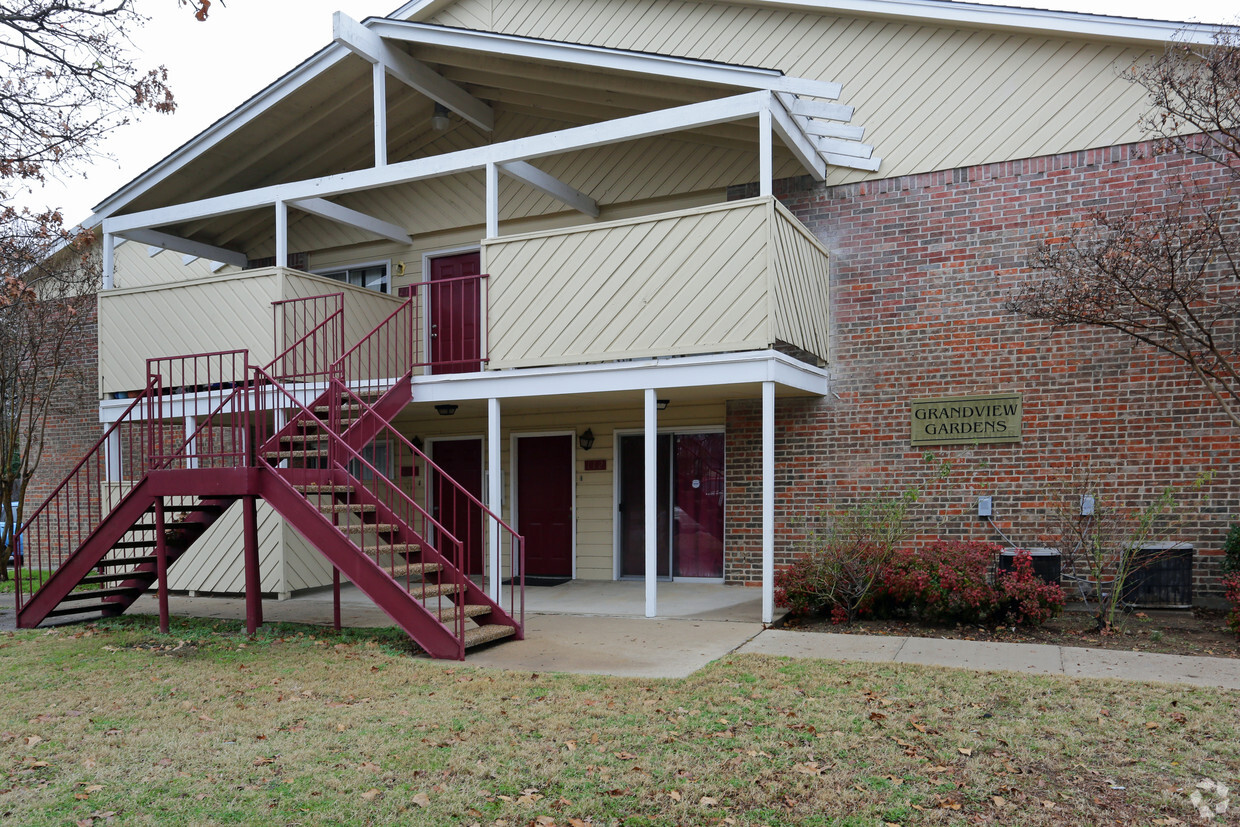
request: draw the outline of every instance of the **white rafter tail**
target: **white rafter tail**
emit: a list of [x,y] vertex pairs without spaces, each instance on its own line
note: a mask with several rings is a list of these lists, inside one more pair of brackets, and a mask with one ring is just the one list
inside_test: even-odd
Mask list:
[[803,129],[808,135],[835,138],[853,141],[861,141],[864,137],[865,127],[835,122],[806,119],[803,122]]
[[342,224],[356,228],[398,243],[406,244],[411,242],[411,237],[406,230],[397,225],[347,207],[319,198],[312,198],[287,202],[290,207]]
[[816,100],[808,100],[804,98],[797,98],[792,100],[788,110],[793,114],[800,116],[846,122],[851,121],[854,113],[854,107],[846,105]]
[[155,257],[164,252],[166,248],[156,244],[150,244],[147,249],[147,256],[151,258]]
[[187,266],[191,264],[195,261],[199,259],[199,256],[188,254],[182,254],[182,262],[183,266]]
[[207,258],[227,264],[245,267],[248,261],[247,254],[179,237],[152,229],[131,229],[123,232],[123,236],[130,240],[164,250],[170,250],[184,254]]
[[881,158],[873,157],[866,159],[843,155],[838,155],[831,153],[824,153],[827,163],[836,166],[866,171],[878,171],[881,164]]
[[588,196],[524,160],[497,164],[498,169],[507,175],[547,194],[578,211],[595,218],[599,217],[600,211],[597,202]]
[[826,162],[817,147],[801,128],[799,123],[790,115],[776,96],[772,96],[770,104],[772,128],[785,145],[816,181],[825,181],[826,169]]
[[821,137],[812,139],[821,153],[846,156],[861,159],[868,159],[872,157],[874,151],[872,146],[862,143]]
[[471,95],[468,91],[436,72],[428,66],[388,43],[380,36],[338,10],[333,16],[333,35],[335,41],[371,63],[382,65],[389,74],[414,89],[451,110],[483,130],[492,131],[494,124],[494,112],[489,105]]

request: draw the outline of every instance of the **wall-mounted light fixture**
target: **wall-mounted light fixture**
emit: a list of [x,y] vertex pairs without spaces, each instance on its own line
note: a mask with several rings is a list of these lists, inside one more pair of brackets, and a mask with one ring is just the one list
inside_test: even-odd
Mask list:
[[583,451],[588,451],[594,446],[595,438],[591,429],[587,428],[587,430],[579,436],[579,444]]
[[670,403],[670,400],[666,399],[657,399],[657,408],[661,411],[666,410]]
[[438,404],[434,406],[436,411],[443,416],[450,416],[455,414],[459,407],[458,404],[444,403],[442,404]]
[[433,114],[430,122],[433,129],[438,132],[444,132],[450,127],[451,123],[449,111],[442,103],[435,102],[434,107]]
[[415,435],[411,441],[412,446],[419,452],[423,450],[424,446],[424,442],[420,436]]

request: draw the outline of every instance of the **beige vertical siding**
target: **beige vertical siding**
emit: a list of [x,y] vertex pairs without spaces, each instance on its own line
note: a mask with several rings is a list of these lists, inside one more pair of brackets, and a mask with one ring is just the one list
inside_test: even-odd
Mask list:
[[[1145,104],[1141,91],[1121,78],[1119,72],[1151,53],[1149,47],[1062,37],[1053,34],[982,30],[961,25],[763,7],[759,4],[692,2],[681,0],[492,0],[491,29],[499,32],[780,69],[792,75],[841,81],[844,103],[856,106],[855,122],[867,127],[867,139],[885,161],[878,174],[832,169],[829,184],[944,169],[1121,143],[1140,138],[1136,116]],[[486,28],[480,0],[463,0],[439,11],[431,18],[449,25]]]
[[494,240],[484,243],[484,267],[491,275],[491,365],[495,368],[646,356],[752,349],[770,345],[765,294],[768,268],[766,202],[740,202],[673,214],[537,235]]
[[125,288],[100,292],[99,301],[100,388],[103,394],[146,387],[146,358],[245,348],[251,349],[253,361],[263,365],[272,358],[273,339],[271,302],[279,297],[278,275],[273,270],[260,270],[151,288]]
[[828,360],[829,306],[829,262],[827,252],[812,234],[778,202],[772,202],[772,258],[774,273],[771,294],[774,308],[772,315],[776,340],[793,345]]

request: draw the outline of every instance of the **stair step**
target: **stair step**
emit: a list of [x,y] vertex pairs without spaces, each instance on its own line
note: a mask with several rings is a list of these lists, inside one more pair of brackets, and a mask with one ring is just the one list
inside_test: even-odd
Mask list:
[[482,615],[487,614],[493,611],[492,607],[484,604],[467,604],[463,606],[457,605],[439,609],[436,613],[440,621],[446,624],[455,619],[458,615],[463,613],[465,618],[470,618]]
[[443,570],[443,565],[438,563],[401,563],[394,566],[387,566],[382,563],[377,564],[390,574],[393,578],[398,580],[415,575],[425,576],[427,574],[437,572]]
[[415,599],[435,597],[446,595],[454,594],[462,590],[462,585],[457,583],[426,583],[421,581],[410,585],[409,592]]
[[[341,525],[337,523],[338,527],[343,528],[348,530],[350,534],[387,534],[396,533],[399,529],[398,524],[380,523],[363,523],[365,522],[346,525]],[[372,548],[368,544],[358,543],[365,548]]]
[[147,563],[155,563],[158,559],[153,555],[128,557],[101,560],[95,564],[95,568],[127,566],[135,566]]
[[465,630],[464,643],[466,649],[516,634],[516,628],[512,626],[495,624],[488,624]]
[[145,540],[123,541],[113,544],[112,549],[127,549],[154,548],[157,542],[152,538],[151,540]]
[[94,589],[81,592],[71,592],[63,597],[61,602],[114,597],[135,596],[145,591],[145,588],[129,587],[128,588]]
[[[109,574],[101,574],[88,576],[81,579],[78,583],[79,586],[121,581],[147,575],[155,576],[155,572],[116,571]],[[99,594],[96,590],[92,595]]]
[[271,460],[294,459],[302,459],[312,457],[324,457],[328,456],[328,449],[322,449],[312,450],[308,449],[282,449],[284,450],[269,451],[263,452],[263,457]]
[[312,433],[308,434],[292,434],[283,436],[279,438],[279,442],[282,446],[285,443],[297,443],[320,442],[328,438],[324,435]]
[[304,485],[293,485],[294,489],[303,494],[325,493],[342,494],[351,494],[356,492],[355,487],[348,485],[318,484],[306,484]]
[[319,507],[325,513],[342,513],[347,512],[370,513],[377,511],[377,506],[373,504],[355,503],[335,503]]
[[58,617],[72,615],[78,615],[96,612],[101,612],[107,615],[114,615],[119,614],[122,607],[117,604],[99,604],[101,605],[83,606],[79,605],[54,609],[46,613],[45,618]]
[[421,549],[420,544],[416,543],[392,544],[388,543],[384,543],[376,546],[368,546],[365,550],[367,554],[373,558],[379,555],[407,555],[420,553]]
[[[228,506],[216,503],[201,503],[194,505],[164,505],[164,512],[190,513],[199,511],[204,512],[213,512],[222,513]],[[147,513],[154,513],[153,509],[148,509]]]

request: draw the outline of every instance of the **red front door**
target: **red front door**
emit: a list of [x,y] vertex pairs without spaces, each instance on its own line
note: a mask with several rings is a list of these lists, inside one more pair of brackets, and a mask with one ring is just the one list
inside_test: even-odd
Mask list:
[[480,273],[480,252],[471,252],[430,259],[429,312],[430,353],[433,373],[439,374],[471,372],[481,370],[481,303],[478,277]]
[[517,530],[525,539],[526,576],[568,578],[572,576],[573,509],[573,435],[568,435],[521,437],[517,438]]
[[[444,473],[431,472],[433,509],[432,516],[449,532],[464,544],[467,575],[483,575],[484,527],[480,510],[473,506],[468,497],[444,479],[445,474],[480,501],[483,487],[483,440],[474,438],[434,441],[432,460]],[[440,549],[447,555],[448,549]]]

